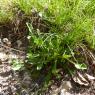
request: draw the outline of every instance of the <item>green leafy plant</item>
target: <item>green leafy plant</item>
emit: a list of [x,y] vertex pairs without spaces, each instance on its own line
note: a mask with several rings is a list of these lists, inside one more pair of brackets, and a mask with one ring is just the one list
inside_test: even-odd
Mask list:
[[[76,67],[74,68],[81,69],[85,69],[87,68],[85,64],[82,64],[78,63],[77,59],[75,58],[73,50],[65,43],[62,42],[65,42],[63,37],[66,37],[61,34],[57,33],[42,33],[38,31],[33,30],[33,28],[31,24],[27,23],[27,24],[29,31],[29,36],[28,36],[30,43],[27,56],[28,57],[28,61],[29,63],[37,66],[37,70],[41,70],[42,69],[46,66],[48,70],[48,67],[50,71],[49,73],[51,73],[55,75],[60,71],[57,69],[58,65],[63,65],[64,67],[64,64],[68,66],[67,62],[68,62],[74,65]],[[73,60],[74,58],[74,62]],[[48,74],[50,75],[52,74]],[[69,70],[69,67],[68,68]]]
[[[39,0],[38,2],[34,1],[34,8],[36,8],[38,12],[38,14],[41,18],[46,24],[49,28],[49,30],[48,32],[44,32],[38,30],[40,29],[35,30],[33,29],[32,24],[33,23],[27,23],[27,26],[29,30],[29,34],[28,36],[30,45],[29,43],[28,54],[27,53],[28,58],[28,62],[31,64],[35,65],[37,68],[37,70],[40,70],[45,68],[48,69],[48,77],[50,80],[50,76],[55,75],[56,77],[59,71],[58,67],[59,66],[65,69],[66,68],[69,72],[73,72],[70,66],[72,63],[74,67],[73,69],[79,69],[83,70],[87,69],[87,64],[86,66],[85,62],[80,62],[80,60],[75,56],[77,55],[75,49],[76,48],[78,44],[86,42],[92,44],[93,44],[93,40],[91,43],[90,41],[93,37],[93,26],[94,20],[93,22],[94,11],[93,6],[94,8],[93,1],[81,0],[55,0],[57,1],[51,0],[50,2],[46,1]],[[90,10],[93,11],[93,14],[90,14]],[[91,5],[91,9],[89,8]]]
[[16,71],[22,69],[24,66],[23,62],[20,60],[13,60],[11,64],[12,64],[12,69]]

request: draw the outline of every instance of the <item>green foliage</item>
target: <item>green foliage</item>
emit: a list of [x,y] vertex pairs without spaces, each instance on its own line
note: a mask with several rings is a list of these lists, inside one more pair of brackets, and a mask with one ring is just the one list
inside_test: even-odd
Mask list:
[[12,10],[13,6],[13,4],[12,0],[1,0],[0,3],[0,22],[4,22],[5,23],[9,21],[10,20],[12,20],[13,16]]
[[[30,43],[28,57],[29,63],[32,64],[36,65],[37,66],[37,70],[41,70],[44,66],[45,65],[49,65],[50,63],[51,67],[51,71],[53,75],[54,74],[58,73],[57,66],[59,64],[63,64],[64,66],[65,62],[65,61],[69,61],[69,62],[74,64],[77,69],[86,69],[86,66],[83,64],[77,63],[79,62],[75,60],[77,59],[75,59],[73,50],[71,50],[71,49],[68,45],[64,40],[65,40],[65,36],[59,33],[42,33],[39,31],[34,31],[32,25],[28,23],[27,24],[27,25],[29,29],[30,33],[29,31],[29,38],[28,36]],[[70,57],[71,58],[73,58],[75,62],[71,61]],[[71,44],[70,44],[71,46],[73,45]],[[68,37],[67,35],[66,37]],[[76,42],[75,44],[77,44]],[[74,50],[74,47],[73,48]]]
[[33,0],[14,0],[14,3],[23,11],[27,14],[29,14],[31,11],[32,5],[31,4]]
[[56,61],[62,61],[58,59],[61,59],[62,56],[59,55],[62,55],[64,52],[64,47],[59,47],[61,46],[61,42],[62,38],[60,34],[59,35],[56,33],[40,33],[38,30],[37,32],[33,31],[31,24],[27,24],[28,27],[30,31],[29,37],[30,35],[30,43],[29,52],[28,56],[32,63],[33,64],[37,64],[37,69],[41,69],[45,63],[46,64],[53,62],[52,63],[54,70],[56,67],[56,65],[54,65],[58,62]]
[[24,66],[23,62],[20,60],[13,60],[12,63],[12,69],[16,71],[22,69]]
[[[57,75],[59,71],[57,68],[57,67],[61,65],[64,68],[68,68],[66,69],[70,72],[72,72],[69,66],[69,64],[73,64],[76,69],[80,69],[83,70],[87,68],[86,64],[84,62],[82,63],[77,59],[75,55],[76,53],[75,48],[76,48],[78,44],[83,43],[84,41],[91,45],[94,45],[93,36],[93,27],[94,21],[93,19],[95,15],[94,8],[94,1],[92,0],[55,0],[46,1],[48,0],[41,0],[37,1],[36,0],[30,4],[34,4],[32,8],[37,10],[39,15],[43,21],[45,21],[50,29],[47,34],[44,30],[44,33],[38,29],[37,30],[37,31],[33,29],[32,24],[28,23],[27,24],[29,31],[29,36],[28,36],[30,44],[29,46],[28,53],[28,59],[29,63],[37,66],[37,70],[40,70],[46,67],[47,67],[49,71],[48,75],[50,80],[50,77],[52,74]],[[90,12],[91,10],[91,14]]]

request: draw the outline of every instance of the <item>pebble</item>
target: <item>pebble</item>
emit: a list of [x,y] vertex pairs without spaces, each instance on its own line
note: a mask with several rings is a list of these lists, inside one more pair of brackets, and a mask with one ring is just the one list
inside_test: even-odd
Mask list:
[[62,89],[60,93],[60,95],[74,95],[68,92],[64,89]]
[[62,88],[68,91],[69,90],[72,88],[71,82],[69,81],[63,81],[62,84]]
[[8,58],[6,54],[1,52],[0,53],[0,60],[2,61],[6,61]]

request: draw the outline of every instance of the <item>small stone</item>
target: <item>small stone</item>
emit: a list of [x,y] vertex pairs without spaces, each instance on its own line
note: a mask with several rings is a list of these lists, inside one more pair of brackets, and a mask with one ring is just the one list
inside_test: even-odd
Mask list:
[[71,82],[69,81],[63,81],[62,84],[62,89],[69,90],[72,88]]
[[9,41],[8,38],[3,38],[3,42],[8,42]]
[[0,53],[0,60],[2,61],[6,61],[8,58],[6,54],[1,52]]
[[60,95],[72,95],[72,94],[68,92],[64,89],[62,89],[60,93]]

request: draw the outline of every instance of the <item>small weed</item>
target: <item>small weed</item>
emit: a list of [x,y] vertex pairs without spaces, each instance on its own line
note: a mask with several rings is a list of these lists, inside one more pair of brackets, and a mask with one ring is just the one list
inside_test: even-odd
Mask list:
[[80,0],[69,0],[65,1],[59,0],[54,1],[54,0],[49,1],[45,1],[39,0],[38,2],[34,1],[35,3],[33,8],[37,9],[39,15],[40,14],[41,19],[47,23],[47,25],[50,25],[50,30],[46,33],[41,31],[37,31],[33,29],[32,24],[28,23],[27,22],[27,26],[29,30],[29,37],[28,35],[30,46],[29,44],[28,53],[28,61],[29,63],[37,66],[37,70],[40,70],[46,67],[47,70],[48,68],[47,80],[49,80],[52,75],[58,76],[57,75],[59,71],[58,68],[58,66],[62,66],[62,68],[68,68],[65,70],[68,70],[70,74],[74,74],[71,72],[73,71],[69,65],[72,64],[73,64],[74,68],[72,69],[80,69],[82,70],[87,69],[86,63],[82,62],[81,64],[80,61],[76,56],[76,53],[75,48],[76,48],[78,44],[83,43],[83,41],[93,44],[90,40],[93,36],[93,22],[94,24],[93,18],[94,14],[94,10],[95,9],[91,8],[91,11],[93,11],[93,14],[89,14],[90,10],[89,6],[94,7],[93,2],[94,1]]
[[11,64],[12,64],[12,69],[16,71],[22,69],[24,66],[23,62],[19,60],[13,60]]

